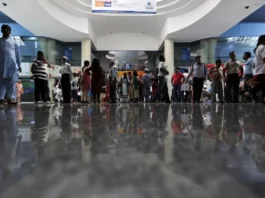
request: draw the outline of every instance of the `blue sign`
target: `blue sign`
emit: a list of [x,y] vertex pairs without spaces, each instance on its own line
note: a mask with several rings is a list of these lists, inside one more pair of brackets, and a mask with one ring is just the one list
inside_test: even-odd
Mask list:
[[72,48],[65,48],[64,51],[64,56],[66,56],[70,62],[72,59]]
[[182,60],[186,60],[187,61],[191,60],[190,48],[182,48]]

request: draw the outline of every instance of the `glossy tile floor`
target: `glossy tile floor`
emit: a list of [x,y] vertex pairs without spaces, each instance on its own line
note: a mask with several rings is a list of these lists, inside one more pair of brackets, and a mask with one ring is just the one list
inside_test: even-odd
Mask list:
[[37,106],[33,104],[22,104],[16,108],[0,107],[0,198],[135,198],[231,198],[244,198],[265,197],[265,107],[260,104],[234,104],[224,105],[216,104],[205,105],[179,104],[169,105],[163,104],[77,105],[69,105]]

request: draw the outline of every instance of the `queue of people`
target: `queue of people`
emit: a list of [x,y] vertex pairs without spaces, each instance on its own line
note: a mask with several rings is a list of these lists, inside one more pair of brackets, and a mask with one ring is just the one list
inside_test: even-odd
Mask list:
[[[243,58],[246,62],[244,68],[236,58],[235,52],[230,52],[228,61],[222,66],[222,60],[216,60],[216,66],[212,68],[208,71],[206,64],[202,63],[200,55],[196,57],[194,65],[190,68],[190,72],[182,74],[176,66],[174,74],[170,77],[165,62],[165,57],[161,55],[159,58],[159,63],[156,72],[151,74],[146,68],[144,75],[138,76],[137,71],[125,73],[120,79],[118,76],[118,67],[114,62],[110,62],[108,75],[106,75],[101,66],[99,59],[94,59],[91,65],[89,61],[85,61],[81,73],[77,74],[73,73],[67,57],[62,57],[62,62],[59,79],[56,88],[57,101],[66,103],[77,102],[87,103],[104,101],[114,103],[118,101],[137,102],[193,102],[198,103],[205,100],[201,97],[205,95],[210,95],[211,102],[217,102],[217,94],[219,102],[235,103],[239,103],[239,98],[250,97],[255,102],[264,102],[265,92],[265,35],[261,35],[258,40],[257,45],[254,51],[255,57],[255,62],[250,52],[245,52]],[[11,29],[9,25],[2,25],[1,30],[3,35],[0,39],[0,105],[7,103],[12,105],[21,101],[21,97],[23,93],[23,85],[18,79],[18,73],[21,72],[21,58],[18,45],[16,43],[15,39],[10,37]],[[39,51],[36,59],[32,64],[31,72],[32,72],[35,85],[35,103],[52,103],[48,82],[48,75],[46,65],[50,68],[52,67],[46,60],[43,52]],[[205,90],[204,84],[208,78],[211,83],[211,90]],[[171,82],[173,87],[172,94],[172,98],[169,97],[168,83]],[[100,97],[102,93],[105,93],[105,98]],[[89,99],[92,95],[93,100]]]

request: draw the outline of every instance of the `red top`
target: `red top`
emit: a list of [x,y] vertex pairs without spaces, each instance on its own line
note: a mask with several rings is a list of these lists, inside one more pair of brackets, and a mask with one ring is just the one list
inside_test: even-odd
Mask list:
[[172,77],[173,85],[181,85],[181,81],[184,77],[185,78],[183,74],[179,72],[180,73],[174,73]]

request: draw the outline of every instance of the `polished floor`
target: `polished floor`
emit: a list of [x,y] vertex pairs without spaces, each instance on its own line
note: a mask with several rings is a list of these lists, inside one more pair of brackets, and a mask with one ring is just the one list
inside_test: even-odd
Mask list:
[[112,105],[108,104],[96,105],[60,105],[56,104],[51,106],[28,104],[22,104],[17,107],[0,106],[0,198],[129,198],[255,198],[265,198],[265,107],[260,104],[175,104],[171,105],[163,104],[126,104]]

